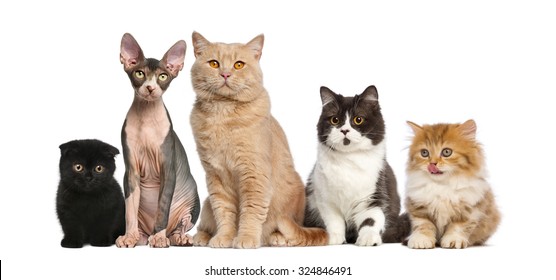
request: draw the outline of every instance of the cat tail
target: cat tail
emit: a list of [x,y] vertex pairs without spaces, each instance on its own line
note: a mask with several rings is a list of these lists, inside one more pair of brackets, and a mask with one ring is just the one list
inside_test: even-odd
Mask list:
[[384,243],[405,243],[408,236],[410,235],[411,225],[408,213],[402,213],[396,220],[393,224],[386,229],[382,237]]
[[321,246],[328,245],[329,238],[327,233],[325,229],[313,227],[303,227],[301,226],[290,218],[281,218],[277,223],[280,233],[282,233],[284,240],[279,237],[279,234],[271,243],[271,245],[276,246]]

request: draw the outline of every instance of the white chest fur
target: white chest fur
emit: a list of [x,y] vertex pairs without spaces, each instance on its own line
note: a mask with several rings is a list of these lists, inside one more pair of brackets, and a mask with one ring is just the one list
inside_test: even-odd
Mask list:
[[375,192],[377,180],[384,165],[385,149],[384,141],[368,150],[353,152],[343,152],[333,151],[321,144],[319,144],[317,165],[316,164],[312,179],[316,204],[318,208],[323,207],[335,207],[346,218],[351,217],[357,210],[357,206],[368,200],[369,196]]

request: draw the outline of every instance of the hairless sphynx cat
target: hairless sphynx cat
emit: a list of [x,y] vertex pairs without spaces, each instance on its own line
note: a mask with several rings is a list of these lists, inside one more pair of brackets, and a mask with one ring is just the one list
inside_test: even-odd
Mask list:
[[136,40],[127,33],[122,36],[120,59],[135,91],[134,99],[122,128],[122,142],[125,165],[124,187],[126,210],[126,233],[115,240],[118,247],[131,247],[148,244],[152,247],[167,247],[171,245],[183,246],[192,244],[190,235],[186,234],[194,225],[200,212],[200,205],[196,183],[191,174],[185,150],[173,129],[171,119],[162,99],[162,95],[183,67],[186,45],[184,40],[179,41],[171,47],[160,61],[152,58],[145,59],[142,51]]

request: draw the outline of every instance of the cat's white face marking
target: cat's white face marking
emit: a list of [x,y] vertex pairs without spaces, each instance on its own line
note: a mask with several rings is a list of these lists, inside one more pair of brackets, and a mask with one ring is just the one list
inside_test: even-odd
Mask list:
[[350,122],[351,118],[349,112],[346,112],[346,117],[345,122],[340,128],[332,127],[328,136],[327,141],[329,146],[337,150],[348,152],[350,151],[363,150],[368,150],[373,147],[371,139],[365,137],[358,131],[352,127]]
[[163,93],[163,91],[160,87],[157,82],[157,75],[151,75],[141,86],[138,90],[137,95],[138,93],[138,96],[147,101],[153,101],[161,97]]

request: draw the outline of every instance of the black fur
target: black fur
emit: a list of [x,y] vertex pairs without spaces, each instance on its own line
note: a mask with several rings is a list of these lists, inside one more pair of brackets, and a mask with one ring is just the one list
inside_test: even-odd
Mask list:
[[[94,246],[109,246],[113,244],[118,236],[125,233],[125,205],[121,187],[114,178],[115,164],[114,156],[120,153],[117,148],[98,140],[75,140],[64,144],[60,145],[61,155],[59,164],[60,172],[60,181],[58,187],[56,199],[56,207],[57,215],[64,233],[64,237],[61,242],[61,247],[72,248],[81,248],[85,243]],[[81,165],[81,170],[76,171],[75,164]],[[102,169],[96,168],[102,165]]]

